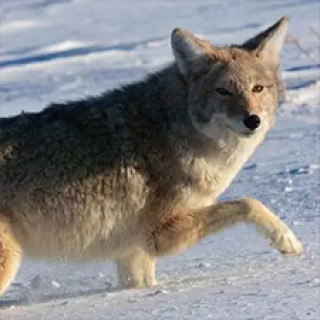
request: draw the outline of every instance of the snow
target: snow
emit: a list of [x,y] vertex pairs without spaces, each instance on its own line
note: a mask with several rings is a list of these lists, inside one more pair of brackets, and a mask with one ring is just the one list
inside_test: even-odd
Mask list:
[[1,4],[0,51],[0,113],[2,117],[17,114],[23,110],[38,111],[51,102],[69,100],[99,93],[103,91],[141,78],[150,72],[157,70],[172,59],[169,41],[170,31],[179,25],[218,44],[239,43],[284,15],[290,16],[290,35],[282,53],[283,73],[287,88],[286,100],[279,110],[277,125],[222,198],[227,199],[245,195],[255,197],[267,204],[290,226],[305,245],[305,250],[301,257],[284,257],[270,247],[252,227],[241,225],[215,236],[210,237],[181,254],[159,260],[157,270],[159,285],[155,288],[139,290],[117,290],[115,286],[115,271],[112,263],[102,261],[78,264],[62,261],[54,262],[25,259],[14,282],[4,297],[0,298],[0,319],[13,320],[24,319],[178,319],[317,320],[320,313],[320,170],[319,89],[320,85],[319,36],[319,2],[311,0],[269,0],[192,1],[184,0],[166,1],[36,0],[3,0]]

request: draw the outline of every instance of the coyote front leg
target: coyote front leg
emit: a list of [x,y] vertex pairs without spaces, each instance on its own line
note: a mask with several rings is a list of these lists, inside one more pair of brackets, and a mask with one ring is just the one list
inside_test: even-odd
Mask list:
[[250,198],[245,198],[238,200],[218,203],[198,210],[184,212],[184,210],[175,212],[156,222],[152,229],[146,241],[147,250],[152,254],[157,255],[163,255],[184,249],[190,245],[195,243],[202,238],[212,233],[218,232],[229,226],[239,222],[250,223],[254,224],[265,236],[271,240],[271,244],[284,254],[299,254],[302,250],[302,245],[292,232],[288,226],[283,222],[265,206],[258,201]]
[[117,267],[118,279],[118,283],[119,287],[126,287],[124,288],[133,287],[150,287],[156,285],[155,274],[155,257],[151,257],[148,253],[139,248],[136,248],[126,255],[116,261]]

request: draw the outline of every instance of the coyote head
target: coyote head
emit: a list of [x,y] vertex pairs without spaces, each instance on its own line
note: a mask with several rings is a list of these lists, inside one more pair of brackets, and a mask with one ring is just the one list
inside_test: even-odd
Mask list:
[[188,111],[194,126],[207,136],[213,139],[217,132],[225,129],[249,137],[261,130],[265,131],[269,129],[273,123],[276,108],[282,87],[278,76],[279,54],[286,35],[288,22],[287,18],[282,18],[277,23],[241,45],[233,45],[229,47],[218,48],[182,29],[175,29],[172,34],[172,45],[177,67],[188,87]]

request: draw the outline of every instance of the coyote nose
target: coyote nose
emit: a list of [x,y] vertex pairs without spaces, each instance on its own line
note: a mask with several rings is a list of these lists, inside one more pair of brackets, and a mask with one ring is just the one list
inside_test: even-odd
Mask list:
[[247,116],[246,116],[243,121],[244,125],[249,129],[252,131],[253,131],[258,128],[261,122],[260,117],[254,114],[252,114]]

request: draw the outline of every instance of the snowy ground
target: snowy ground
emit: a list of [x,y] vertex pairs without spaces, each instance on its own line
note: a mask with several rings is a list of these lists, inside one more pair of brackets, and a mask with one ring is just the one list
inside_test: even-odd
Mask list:
[[0,301],[0,320],[27,319],[91,319],[161,319],[272,320],[315,320],[320,318],[320,144],[319,118],[320,114],[319,96],[320,82],[319,39],[319,4],[317,0],[267,0],[194,1],[180,0],[170,1],[48,0],[1,0],[0,50],[0,116],[9,116],[25,110],[32,111],[40,110],[49,102],[73,99],[96,93],[140,78],[171,60],[169,36],[173,27],[183,27],[208,38],[217,44],[235,43],[245,39],[283,15],[291,17],[290,36],[283,52],[283,74],[288,89],[286,100],[279,111],[279,121],[263,145],[237,178],[223,199],[245,195],[256,197],[274,209],[293,229],[306,246],[302,257],[283,257],[275,251],[249,226],[239,226],[215,237],[211,237],[182,254],[159,260],[157,272],[159,286],[155,289],[116,291],[113,265],[107,261],[82,264],[72,264],[64,262],[47,262],[25,259],[15,281],[5,296]]

